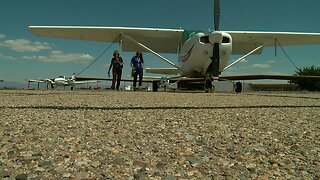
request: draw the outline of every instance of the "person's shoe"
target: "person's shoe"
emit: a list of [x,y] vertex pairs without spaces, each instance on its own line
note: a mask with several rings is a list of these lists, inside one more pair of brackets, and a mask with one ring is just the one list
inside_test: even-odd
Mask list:
[[114,90],[115,88],[111,86],[111,89]]
[[118,87],[115,89],[119,91],[119,87]]

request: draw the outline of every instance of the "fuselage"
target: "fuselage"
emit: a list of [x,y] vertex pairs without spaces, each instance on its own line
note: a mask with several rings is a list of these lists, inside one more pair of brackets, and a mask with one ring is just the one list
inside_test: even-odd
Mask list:
[[219,68],[220,72],[228,65],[228,61],[230,57],[232,50],[232,40],[231,36],[227,33],[223,32],[210,32],[206,33],[200,32],[195,32],[189,31],[191,32],[185,32],[184,38],[185,40],[181,47],[179,54],[179,61],[181,73],[183,76],[190,77],[204,77],[207,75],[210,65],[212,61],[211,57],[213,56],[213,46],[216,37],[221,36],[219,41],[220,47],[220,63]]
[[59,76],[59,77],[54,79],[54,84],[58,86],[72,86],[74,85],[74,81],[73,81],[69,78],[66,76]]

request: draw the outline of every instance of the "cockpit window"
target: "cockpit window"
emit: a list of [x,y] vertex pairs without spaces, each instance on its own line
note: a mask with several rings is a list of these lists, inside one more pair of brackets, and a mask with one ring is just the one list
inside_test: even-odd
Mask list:
[[209,36],[203,36],[200,38],[200,42],[205,43],[210,43],[209,40]]
[[230,43],[230,39],[227,37],[223,37],[222,42],[223,43]]

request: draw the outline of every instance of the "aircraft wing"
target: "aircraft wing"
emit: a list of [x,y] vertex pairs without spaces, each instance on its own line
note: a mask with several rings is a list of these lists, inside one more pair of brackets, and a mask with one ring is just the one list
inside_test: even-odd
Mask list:
[[47,84],[53,83],[54,80],[52,79],[37,79],[39,80],[31,79],[26,79],[26,81],[31,82],[44,83],[49,83]]
[[320,76],[300,76],[292,75],[294,76],[286,75],[266,75],[260,74],[262,75],[243,75],[225,76],[221,76],[220,75],[219,80],[256,80],[267,79],[284,80],[301,80],[316,81],[320,81]]
[[[261,45],[263,45],[268,42],[271,42],[265,45],[266,46],[275,46],[276,40],[279,41],[282,46],[293,45],[303,45],[320,44],[320,33],[311,33],[289,32],[260,32],[248,31],[250,32],[242,31],[227,31],[232,37],[232,45],[233,43],[232,52],[234,54],[246,54],[257,47]],[[263,48],[261,48],[261,49],[255,52],[254,54],[261,54]]]
[[42,80],[38,80],[30,79],[26,79],[26,81],[30,82],[34,82],[43,83],[46,81]]
[[97,80],[87,80],[83,81],[76,81],[70,83],[73,85],[87,84],[97,83],[99,81]]
[[123,34],[125,34],[155,51],[159,53],[177,53],[180,44],[182,39],[184,30],[178,29],[168,29],[146,28],[115,27],[98,27],[76,26],[29,26],[29,31],[39,36],[43,36],[59,38],[64,38],[84,40],[98,41],[107,42],[122,42],[122,47],[123,51],[140,51],[145,52],[146,50],[140,46],[121,36]]

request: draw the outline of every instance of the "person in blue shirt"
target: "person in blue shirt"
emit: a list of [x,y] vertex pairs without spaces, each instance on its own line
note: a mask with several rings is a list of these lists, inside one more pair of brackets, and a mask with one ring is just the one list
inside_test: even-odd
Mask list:
[[132,56],[131,63],[132,70],[133,82],[133,88],[135,91],[137,82],[137,78],[139,75],[139,88],[142,84],[143,75],[144,61],[142,55],[142,53],[140,52],[136,52],[136,54],[133,58]]
[[[120,83],[121,79],[122,71],[124,63],[123,59],[121,58],[119,53],[118,51],[114,51],[110,66],[109,65],[108,75],[110,78],[110,71],[112,67],[112,74],[113,78],[112,81],[112,85],[111,87],[114,91],[115,87],[115,83],[116,85],[116,90],[119,90]],[[117,81],[117,85],[116,83]]]

